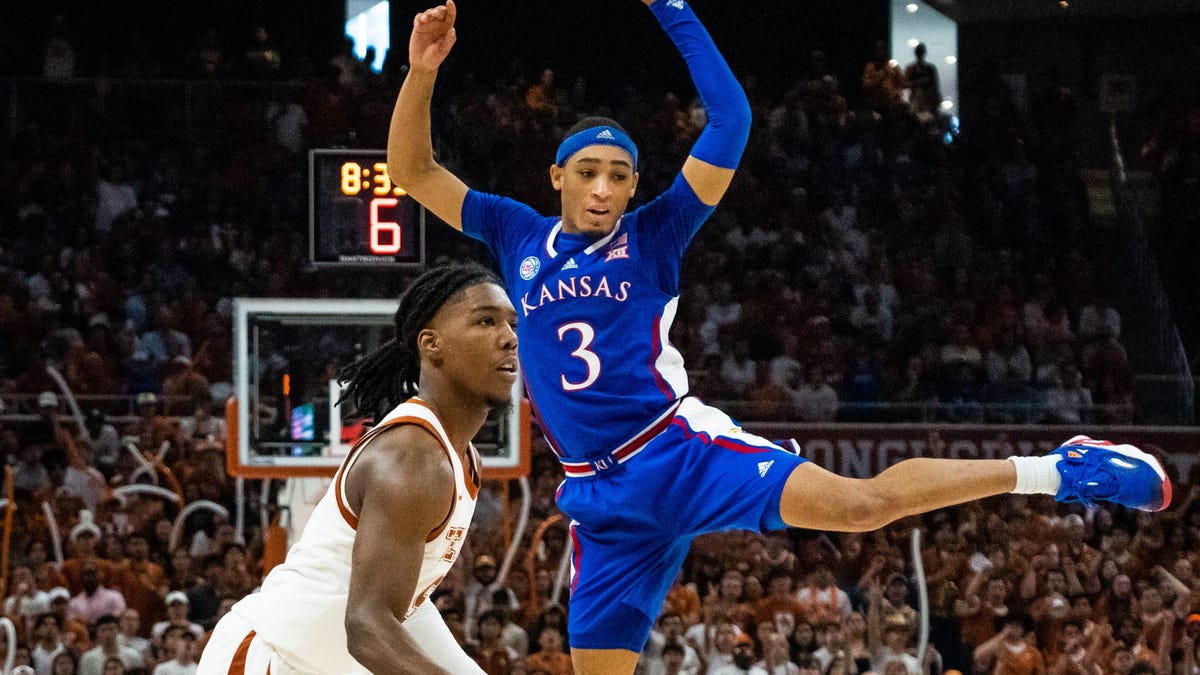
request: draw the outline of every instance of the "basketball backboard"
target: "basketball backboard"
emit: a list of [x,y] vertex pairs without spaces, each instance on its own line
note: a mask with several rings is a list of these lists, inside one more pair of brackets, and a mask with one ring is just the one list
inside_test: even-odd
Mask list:
[[[230,474],[250,478],[331,476],[364,430],[364,419],[337,403],[342,391],[336,378],[340,368],[392,338],[396,300],[238,298],[233,301],[233,334],[234,396],[225,409],[228,428],[227,468]],[[483,460],[485,479],[511,478],[528,474],[529,416],[519,377],[513,388],[513,400],[520,402],[505,414],[494,413],[474,442]]]

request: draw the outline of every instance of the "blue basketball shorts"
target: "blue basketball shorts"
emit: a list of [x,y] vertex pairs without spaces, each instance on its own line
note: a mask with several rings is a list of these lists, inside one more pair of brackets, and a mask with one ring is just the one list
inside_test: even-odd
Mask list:
[[585,649],[623,649],[640,652],[694,538],[707,533],[740,529],[762,531],[786,528],[779,511],[783,486],[793,470],[806,460],[762,438],[742,431],[729,416],[690,397],[684,400],[667,426],[626,462],[588,477],[568,477],[558,491],[557,504],[572,521],[570,529],[573,544],[572,583],[568,632],[571,647]]

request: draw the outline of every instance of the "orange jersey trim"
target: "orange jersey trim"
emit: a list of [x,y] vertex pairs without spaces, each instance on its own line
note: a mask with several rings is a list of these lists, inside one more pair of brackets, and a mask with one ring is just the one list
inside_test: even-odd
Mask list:
[[[369,430],[353,447],[334,478],[334,492],[338,510],[351,529],[357,530],[358,518],[343,498],[344,484],[347,469],[353,465],[362,449],[372,440],[387,430],[397,426],[408,425],[419,426],[433,436],[447,453],[455,453],[454,449],[447,446],[438,430],[426,419],[415,416],[405,416],[392,419]],[[462,462],[464,483],[472,499],[476,498],[480,488],[479,471],[480,462],[477,451],[472,444],[468,452],[468,462]],[[450,506],[443,521],[427,535],[426,543],[434,541],[443,533],[453,514],[455,503],[453,497]],[[408,401],[422,406],[429,410],[440,423],[440,418],[429,405],[417,398]],[[470,465],[469,471],[467,465],[469,461]]]
[[[476,498],[481,486],[481,460],[473,444],[468,446],[466,461],[462,462],[464,482],[472,499]],[[411,398],[409,402],[420,405],[430,411],[445,429],[445,426],[437,412],[425,402],[418,398]],[[453,448],[446,448],[453,453]]]
[[245,675],[246,665],[249,650],[251,643],[256,635],[255,631],[251,630],[242,641],[234,654],[228,671],[228,675]]
[[446,447],[436,429],[432,424],[423,418],[412,416],[405,416],[392,419],[371,429],[353,447],[334,478],[334,492],[339,511],[349,526],[356,531],[359,519],[343,498],[344,484],[347,468],[352,466],[359,454],[369,442],[384,432],[397,426],[410,425],[418,426],[425,430],[437,440],[440,446]]

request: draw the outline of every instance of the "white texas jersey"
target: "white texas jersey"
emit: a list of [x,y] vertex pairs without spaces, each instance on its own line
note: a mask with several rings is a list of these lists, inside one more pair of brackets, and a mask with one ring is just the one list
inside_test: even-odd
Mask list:
[[415,397],[393,409],[353,447],[337,473],[329,489],[317,505],[300,538],[289,551],[285,562],[271,570],[260,591],[244,598],[230,609],[246,620],[261,638],[276,650],[288,664],[300,672],[327,673],[367,673],[349,654],[344,624],[348,597],[352,554],[358,518],[349,505],[345,491],[345,476],[362,452],[369,451],[370,442],[384,430],[407,424],[420,426],[437,438],[447,454],[455,475],[455,496],[447,519],[428,536],[417,587],[405,618],[409,617],[437,586],[456,560],[475,509],[480,471],[479,458],[473,446],[468,450],[472,467],[464,467],[433,410]]

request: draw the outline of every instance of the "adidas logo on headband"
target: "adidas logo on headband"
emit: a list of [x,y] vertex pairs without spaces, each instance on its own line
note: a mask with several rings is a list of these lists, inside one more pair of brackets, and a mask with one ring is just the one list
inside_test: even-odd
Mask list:
[[577,152],[586,147],[594,145],[608,145],[617,147],[628,153],[632,160],[633,167],[636,171],[638,160],[638,153],[637,148],[632,139],[622,130],[609,126],[587,128],[572,135],[562,141],[556,153],[555,164],[561,167],[565,166],[567,160]]
[[669,0],[666,4],[670,7],[681,10],[684,8],[685,4],[684,0]]

